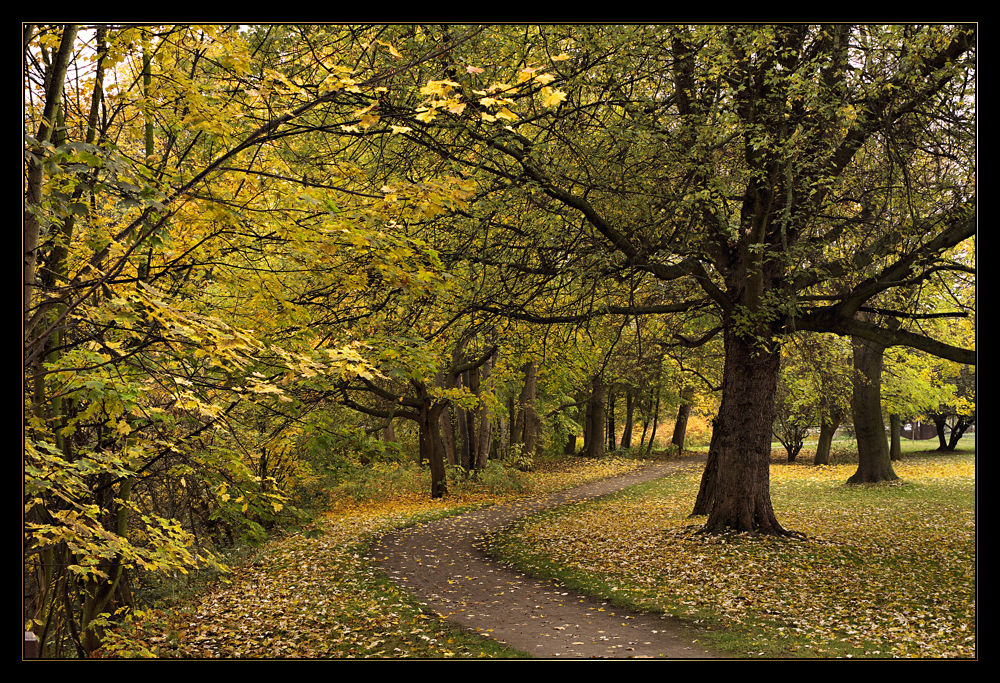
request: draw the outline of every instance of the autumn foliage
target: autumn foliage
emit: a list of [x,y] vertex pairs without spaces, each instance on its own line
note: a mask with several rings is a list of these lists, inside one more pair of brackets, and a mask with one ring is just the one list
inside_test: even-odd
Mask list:
[[[820,425],[869,424],[878,440],[882,417],[932,420],[957,439],[975,424],[976,258],[976,27],[971,25],[205,25],[23,24],[22,400],[23,420],[23,621],[47,657],[164,653],[169,656],[260,656],[207,614],[266,614],[273,656],[389,656],[398,651],[446,652],[449,635],[413,611],[403,626],[385,619],[404,608],[402,595],[355,605],[371,624],[323,641],[351,587],[324,569],[313,587],[290,565],[268,565],[269,589],[254,602],[234,591],[182,627],[165,615],[134,613],[178,577],[229,574],[229,553],[293,530],[318,530],[284,542],[303,567],[338,566],[375,591],[355,552],[375,531],[399,522],[393,506],[452,505],[472,494],[497,497],[534,491],[554,458],[587,458],[592,476],[618,453],[645,458],[667,448],[708,447],[698,502],[708,531],[788,535],[770,500],[770,437],[790,427],[794,441]],[[833,339],[876,348],[884,382],[859,376]],[[868,389],[873,410],[846,417],[850,382]],[[378,504],[334,521],[318,516],[348,499]],[[327,596],[324,610],[294,601],[314,589]],[[155,641],[156,618],[173,624]],[[139,630],[123,640],[123,621]]]

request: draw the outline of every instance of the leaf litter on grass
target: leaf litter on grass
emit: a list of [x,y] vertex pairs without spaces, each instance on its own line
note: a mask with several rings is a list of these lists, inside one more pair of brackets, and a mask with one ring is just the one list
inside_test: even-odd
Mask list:
[[[170,605],[138,610],[128,616],[125,625],[109,633],[100,657],[223,658],[427,658],[521,656],[488,639],[459,629],[433,615],[424,612],[422,606],[382,577],[364,557],[364,548],[373,538],[394,528],[461,509],[505,501],[517,496],[467,484],[447,499],[433,501],[419,494],[385,495],[378,500],[358,501],[348,497],[336,500],[312,531],[291,534],[271,541],[250,561],[235,567],[228,577],[206,592]],[[644,461],[612,457],[593,462],[580,457],[550,467],[544,463],[530,475],[529,493],[541,493],[627,472],[643,465]]]
[[895,466],[905,485],[893,487],[845,487],[854,466],[823,467],[780,465],[772,466],[772,496],[784,526],[806,534],[806,541],[739,534],[714,536],[697,533],[700,521],[687,518],[698,486],[698,470],[666,479],[637,493],[569,507],[533,518],[491,541],[492,551],[518,566],[545,575],[557,575],[577,586],[597,586],[606,594],[647,609],[663,611],[708,625],[739,656],[915,657],[958,658],[975,657],[975,523],[973,497],[974,464],[971,458],[919,459]]

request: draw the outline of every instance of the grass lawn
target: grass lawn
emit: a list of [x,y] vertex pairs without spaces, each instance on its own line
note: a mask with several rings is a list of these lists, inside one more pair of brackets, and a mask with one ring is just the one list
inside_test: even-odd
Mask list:
[[[784,527],[807,534],[807,541],[734,535],[714,538],[696,533],[703,518],[688,518],[698,487],[701,467],[605,499],[544,513],[491,540],[492,553],[532,573],[559,579],[583,591],[628,605],[674,614],[702,627],[701,642],[740,657],[968,658],[976,656],[975,452],[944,454],[913,452],[933,442],[904,442],[904,459],[894,465],[902,485],[844,486],[857,466],[847,463],[816,468],[808,456],[796,464],[784,463],[776,451],[772,469],[772,501]],[[971,438],[959,448],[973,446]]]

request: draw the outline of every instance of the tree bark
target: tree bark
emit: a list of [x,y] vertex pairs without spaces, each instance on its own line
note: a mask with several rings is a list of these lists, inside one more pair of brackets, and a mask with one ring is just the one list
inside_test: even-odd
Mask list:
[[885,346],[878,342],[855,337],[852,342],[855,371],[853,377],[852,411],[858,447],[859,462],[857,471],[847,480],[849,484],[875,483],[899,480],[892,468],[888,443],[881,411],[881,374]]
[[661,393],[659,385],[659,374],[658,374],[656,395],[652,419],[652,426],[649,438],[646,447],[646,453],[647,457],[651,454],[654,444],[658,425],[661,402]]
[[740,336],[728,328],[725,332],[725,356],[721,405],[714,425],[709,460],[703,478],[704,500],[699,501],[708,508],[708,518],[703,529],[710,534],[730,531],[782,535],[789,534],[777,521],[770,500],[769,477],[774,400],[780,364],[780,347],[774,342],[762,343],[753,339]]
[[524,456],[530,456],[535,453],[538,443],[538,419],[535,408],[535,404],[537,388],[537,367],[534,361],[530,361],[523,366],[524,382],[520,396],[518,422],[519,429],[518,440],[522,447]]
[[438,428],[441,414],[446,404],[426,401],[419,411],[419,444],[421,461],[425,460],[430,464],[431,480],[431,499],[440,498],[447,494],[447,479],[442,442]]
[[901,460],[901,417],[897,414],[890,414],[889,418],[890,428],[890,460],[895,461]]
[[620,449],[630,449],[633,436],[635,397],[635,390],[629,387],[626,391],[626,411],[625,422],[621,438],[620,445]]
[[[481,400],[476,412],[478,419],[477,431],[478,437],[474,466],[477,471],[485,467],[493,444],[493,422],[491,413],[486,402]],[[482,371],[477,371],[478,375],[476,383],[476,393],[481,399],[482,383],[490,375],[496,357],[492,357],[482,367]]]
[[956,451],[959,441],[968,428],[974,424],[976,418],[959,417],[956,425],[952,428],[948,443],[948,451]]
[[23,316],[25,341],[30,331],[27,323],[33,303],[41,226],[37,214],[41,203],[44,178],[42,162],[44,144],[51,139],[61,108],[64,82],[69,63],[72,57],[77,30],[77,26],[67,25],[64,30],[58,50],[51,68],[46,75],[45,101],[42,121],[36,134],[36,143],[29,158],[22,228],[23,264]]
[[834,436],[839,426],[841,419],[839,415],[824,415],[821,422],[820,431],[818,439],[817,449],[814,459],[814,465],[829,465],[831,461],[831,449]]
[[937,436],[939,442],[938,451],[948,451],[948,443],[946,435],[947,421],[947,416],[940,414],[933,414],[931,417],[934,423]]
[[617,450],[617,443],[615,438],[616,430],[615,405],[616,395],[613,389],[607,392],[607,396],[605,404],[606,408],[606,417],[607,421],[606,432],[607,442],[606,449],[612,452]]
[[604,428],[605,424],[605,396],[606,389],[602,377],[598,375],[592,379],[591,394],[588,404],[588,411],[586,441],[584,453],[587,457],[600,457],[604,454],[605,438]]
[[453,413],[453,409],[443,409],[440,418],[440,432],[442,436],[442,444],[444,451],[444,456],[448,464],[453,466],[458,464],[456,456],[456,439]]
[[680,392],[680,396],[681,402],[679,406],[671,440],[671,444],[676,446],[679,454],[683,452],[687,426],[691,411],[692,403],[694,396],[694,387],[689,385],[685,385]]

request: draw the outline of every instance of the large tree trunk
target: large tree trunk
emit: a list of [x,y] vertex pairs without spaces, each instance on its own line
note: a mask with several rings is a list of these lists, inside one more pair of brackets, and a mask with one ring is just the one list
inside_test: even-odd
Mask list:
[[899,480],[891,465],[888,442],[882,417],[880,393],[884,346],[875,342],[854,337],[853,342],[854,373],[853,380],[852,410],[858,447],[859,462],[857,471],[847,480],[849,484],[875,483]]
[[523,368],[524,376],[524,382],[520,396],[520,406],[517,421],[517,438],[522,447],[522,453],[526,456],[534,456],[538,443],[538,429],[539,423],[535,407],[537,388],[537,365],[532,361],[525,364]]
[[428,400],[420,410],[419,419],[419,444],[421,461],[425,460],[430,464],[431,478],[431,498],[442,498],[447,492],[447,484],[444,451],[438,427],[441,414],[447,404],[441,403],[435,403],[431,404]]
[[455,429],[453,414],[453,410],[447,408],[441,411],[440,422],[440,432],[442,436],[442,444],[444,451],[445,458],[448,464],[453,466],[458,464],[457,457],[457,451]]
[[599,457],[604,454],[605,436],[604,430],[605,424],[605,386],[602,378],[598,375],[593,378],[590,399],[588,403],[588,416],[586,422],[586,433],[584,455],[591,457]]
[[382,435],[381,437],[384,442],[390,443],[394,443],[397,439],[393,422],[393,418],[389,417],[386,421],[382,429]]
[[687,426],[691,411],[692,403],[694,396],[694,387],[689,385],[685,385],[680,392],[680,396],[681,402],[679,406],[671,440],[671,444],[675,445],[679,455],[683,452]]
[[940,414],[934,414],[930,416],[934,423],[939,445],[937,450],[942,451],[948,451],[948,443],[946,435],[947,423],[947,416]]
[[780,348],[774,341],[765,345],[727,330],[725,334],[725,358],[721,404],[714,426],[709,462],[703,477],[706,498],[710,505],[704,530],[711,533],[731,531],[783,535],[789,533],[777,522],[770,499],[769,474],[771,450],[771,432],[774,415],[774,398],[780,364]]

